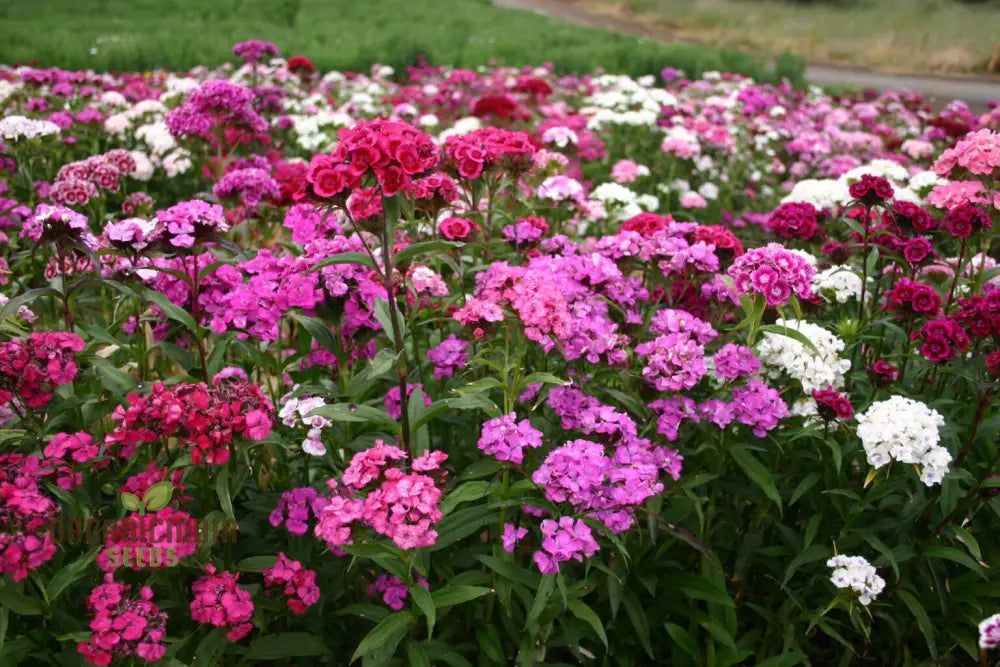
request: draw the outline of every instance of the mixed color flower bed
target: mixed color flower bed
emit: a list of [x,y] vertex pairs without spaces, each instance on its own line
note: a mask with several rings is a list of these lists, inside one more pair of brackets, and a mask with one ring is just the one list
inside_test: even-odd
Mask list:
[[911,94],[855,99],[710,73],[695,81],[672,69],[638,79],[606,74],[561,77],[549,68],[463,70],[422,65],[403,72],[319,72],[304,55],[283,60],[275,44],[249,40],[233,47],[238,66],[140,74],[0,67],[0,551],[0,657],[56,664],[247,665],[280,658],[300,664],[445,665],[844,664],[974,664],[1000,641],[1000,579],[993,575],[999,523],[1000,272],[993,242],[1000,201],[1000,108],[978,117],[959,101],[936,113]]

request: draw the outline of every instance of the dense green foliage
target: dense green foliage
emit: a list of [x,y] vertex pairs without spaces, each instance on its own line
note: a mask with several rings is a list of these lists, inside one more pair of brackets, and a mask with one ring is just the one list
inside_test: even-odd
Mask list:
[[[6,0],[0,4],[0,62],[38,61],[40,65],[101,70],[148,69],[155,67],[185,68],[229,60],[231,43],[255,37],[277,42],[286,54],[305,53],[322,69],[365,70],[375,62],[401,69],[424,56],[433,63],[473,68],[493,60],[501,64],[521,65],[552,61],[560,70],[582,72],[598,68],[635,75],[655,73],[668,65],[696,75],[709,70],[734,71],[767,81],[775,76],[757,59],[739,52],[692,44],[663,44],[561,22],[544,16],[494,7],[488,0],[379,0],[375,2],[349,2],[342,0],[46,0]],[[799,62],[783,59],[778,75],[795,77],[802,72]]]

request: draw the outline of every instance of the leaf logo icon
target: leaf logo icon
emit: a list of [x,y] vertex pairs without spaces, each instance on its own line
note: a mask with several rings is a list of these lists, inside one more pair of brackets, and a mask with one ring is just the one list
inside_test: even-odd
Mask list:
[[130,511],[137,511],[141,517],[148,511],[157,511],[166,507],[169,503],[172,497],[173,488],[171,483],[167,481],[161,481],[150,486],[141,498],[129,492],[123,492],[120,496],[123,507]]

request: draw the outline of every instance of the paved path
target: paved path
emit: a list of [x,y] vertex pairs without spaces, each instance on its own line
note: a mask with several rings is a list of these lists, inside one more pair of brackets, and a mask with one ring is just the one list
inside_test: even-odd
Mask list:
[[[976,110],[983,111],[988,100],[1000,100],[1000,78],[949,78],[915,75],[885,74],[862,70],[821,65],[808,65],[805,74],[806,80],[817,85],[848,86],[879,91],[892,90],[905,90],[923,93],[931,104],[939,107],[954,99],[963,99]],[[573,3],[562,0],[492,0],[497,6],[531,11],[585,25],[607,29],[663,41],[675,39],[668,31],[623,17],[593,13]]]

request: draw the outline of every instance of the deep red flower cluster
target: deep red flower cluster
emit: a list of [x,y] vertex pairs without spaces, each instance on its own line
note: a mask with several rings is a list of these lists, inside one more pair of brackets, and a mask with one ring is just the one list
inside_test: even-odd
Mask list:
[[982,338],[993,336],[1000,340],[1000,289],[995,289],[984,295],[976,295],[958,300],[959,310],[953,315],[954,319],[965,327],[972,336]]
[[912,339],[924,341],[919,351],[925,358],[933,362],[942,362],[949,361],[960,353],[965,351],[971,342],[963,327],[949,318],[928,321],[918,332],[913,334]]
[[273,406],[256,385],[240,380],[228,380],[210,388],[203,383],[186,383],[169,387],[157,382],[149,395],[128,394],[128,406],[119,406],[110,417],[120,423],[106,438],[106,444],[117,449],[118,455],[125,458],[131,457],[140,444],[156,442],[158,438],[174,437],[190,449],[192,462],[222,465],[228,461],[235,435],[258,441],[268,436],[273,424]]
[[868,206],[874,205],[890,199],[895,195],[892,185],[885,178],[868,174],[863,174],[860,179],[849,186],[849,193],[852,198],[859,201]]
[[353,127],[340,130],[340,142],[332,155],[322,154],[313,156],[306,174],[312,192],[317,198],[325,199],[361,188],[368,173],[372,175],[382,196],[390,197],[401,191],[408,193],[412,192],[414,178],[433,170],[440,160],[440,149],[427,134],[404,122],[375,119],[360,122]]
[[464,178],[473,179],[480,177],[483,173],[498,168],[510,173],[519,174],[528,170],[536,150],[528,135],[522,132],[513,132],[491,127],[487,127],[462,135],[455,135],[447,138],[445,144],[445,154],[451,168]]
[[289,71],[298,74],[310,74],[315,71],[315,66],[311,60],[305,56],[301,55],[291,56],[287,62],[286,66]]
[[930,318],[936,317],[941,311],[942,300],[933,287],[902,277],[886,294],[886,302],[884,308],[894,312],[901,312],[905,314],[915,314]]
[[156,662],[162,658],[166,650],[163,641],[166,636],[167,614],[152,602],[153,592],[149,587],[143,586],[138,597],[129,597],[130,585],[116,582],[108,575],[106,582],[93,589],[87,601],[88,611],[93,617],[89,626],[93,632],[87,642],[78,642],[77,649],[91,665],[109,665],[113,660],[135,656],[147,662]]
[[77,374],[76,354],[84,349],[85,341],[75,334],[63,332],[36,332],[23,339],[16,339],[0,345],[0,404],[6,404],[15,398],[26,407],[34,409],[43,407],[51,401],[53,388],[71,382]]
[[854,410],[849,398],[840,393],[831,387],[823,390],[815,389],[812,392],[813,397],[816,401],[817,405],[817,410],[821,418],[827,421],[831,421],[835,418],[846,419],[853,418]]
[[644,237],[650,237],[659,232],[664,231],[669,223],[674,221],[671,215],[663,215],[647,212],[642,212],[624,221],[620,227],[620,231],[630,231],[635,232]]
[[883,215],[883,221],[895,224],[901,230],[919,233],[926,233],[936,228],[937,222],[927,210],[911,202],[893,200]]
[[816,236],[819,229],[819,217],[820,213],[812,204],[805,202],[788,202],[781,205],[771,213],[767,221],[768,229],[786,239],[799,238],[803,240],[808,240]]
[[303,614],[308,607],[318,602],[320,595],[320,590],[316,583],[316,574],[314,570],[305,569],[300,562],[289,559],[284,553],[279,553],[277,562],[274,566],[263,570],[265,590],[269,593],[276,590],[286,597],[286,603],[289,610],[297,614]]
[[501,120],[512,118],[522,118],[526,116],[525,112],[519,108],[517,101],[509,95],[501,93],[488,93],[477,99],[474,103],[472,109],[472,115],[482,118],[482,117],[493,116]]
[[984,229],[992,227],[989,215],[981,209],[969,203],[964,203],[951,208],[946,215],[944,226],[953,237],[968,238],[978,229]]

